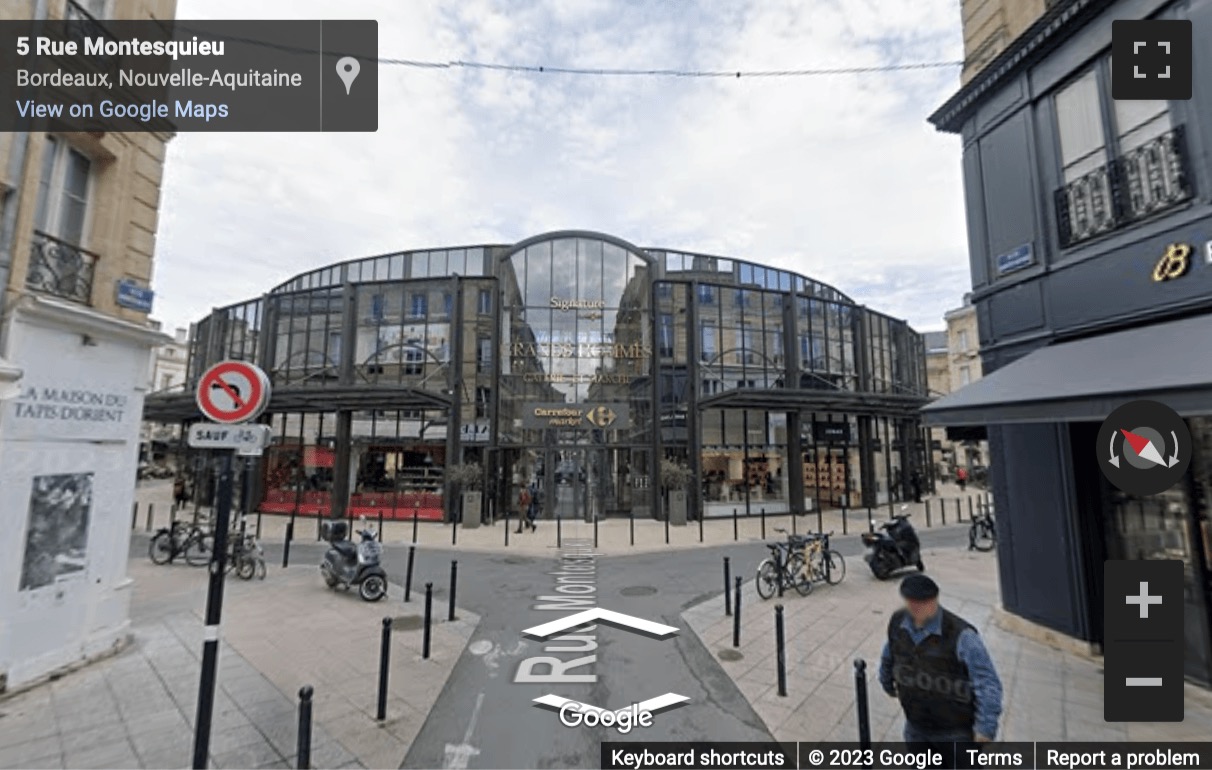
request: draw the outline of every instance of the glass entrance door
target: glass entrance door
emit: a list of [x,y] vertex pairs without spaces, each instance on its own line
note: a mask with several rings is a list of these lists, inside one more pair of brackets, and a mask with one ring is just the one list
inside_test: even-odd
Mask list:
[[605,495],[610,483],[605,450],[585,447],[560,447],[551,449],[549,462],[552,469],[552,494],[553,514],[566,520],[575,519],[591,521],[604,514]]

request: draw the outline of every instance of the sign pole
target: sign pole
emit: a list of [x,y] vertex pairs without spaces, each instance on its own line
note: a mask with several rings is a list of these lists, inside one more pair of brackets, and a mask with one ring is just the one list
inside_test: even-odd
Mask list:
[[195,724],[193,770],[204,770],[207,766],[219,651],[219,634],[224,590],[227,542],[232,498],[233,451],[226,450],[221,452],[221,461],[217,493],[215,530],[213,534],[213,551],[211,556],[205,620],[203,654]]

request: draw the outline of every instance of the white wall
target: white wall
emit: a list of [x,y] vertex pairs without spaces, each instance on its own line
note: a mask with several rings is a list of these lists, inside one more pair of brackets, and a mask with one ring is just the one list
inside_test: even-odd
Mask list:
[[42,301],[40,307],[18,308],[7,328],[5,356],[24,370],[15,399],[0,403],[0,576],[0,674],[13,689],[120,644],[128,633],[130,588],[126,574],[140,424],[150,349],[156,337],[148,331],[80,309],[53,314]]

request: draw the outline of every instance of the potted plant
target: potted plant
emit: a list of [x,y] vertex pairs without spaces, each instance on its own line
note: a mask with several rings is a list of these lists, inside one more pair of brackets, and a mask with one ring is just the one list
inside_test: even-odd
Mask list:
[[666,493],[666,509],[670,524],[683,525],[687,524],[687,510],[686,489],[692,481],[693,474],[688,466],[681,461],[669,458],[661,459],[659,470],[662,485]]
[[446,470],[447,480],[454,491],[460,492],[463,527],[476,528],[481,524],[482,500],[481,486],[483,479],[483,468],[478,462],[467,462],[449,466]]

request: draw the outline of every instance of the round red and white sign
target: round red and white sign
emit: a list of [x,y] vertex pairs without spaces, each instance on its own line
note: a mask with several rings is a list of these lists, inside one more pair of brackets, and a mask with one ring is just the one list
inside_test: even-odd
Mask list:
[[259,416],[268,403],[270,392],[270,382],[265,372],[253,364],[241,361],[223,361],[209,368],[200,378],[196,394],[197,405],[205,417],[217,423],[237,423],[249,421]]

